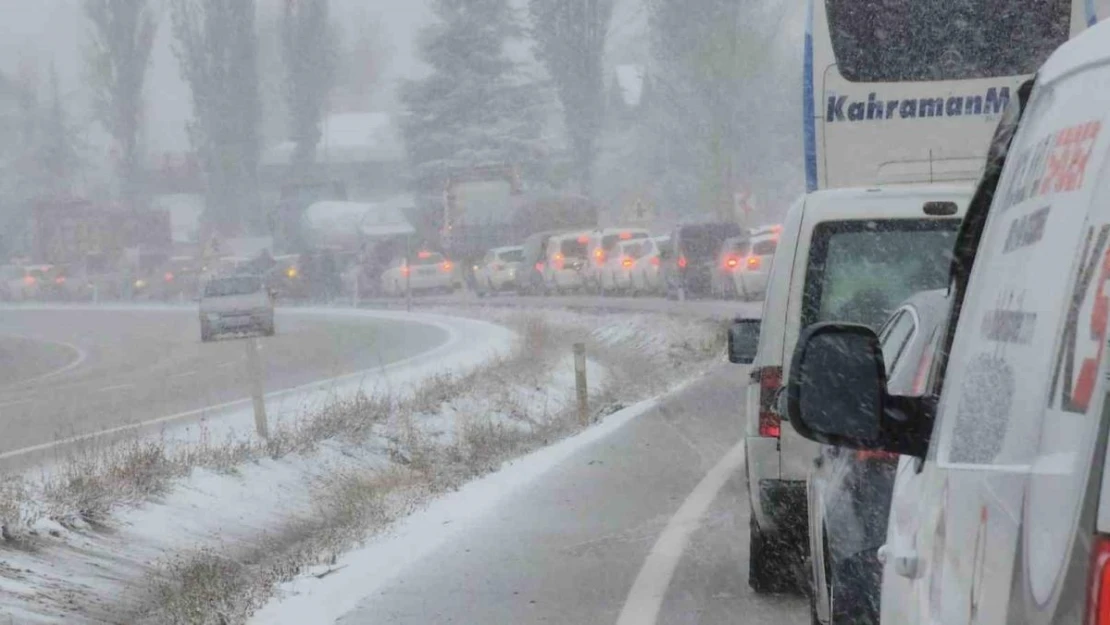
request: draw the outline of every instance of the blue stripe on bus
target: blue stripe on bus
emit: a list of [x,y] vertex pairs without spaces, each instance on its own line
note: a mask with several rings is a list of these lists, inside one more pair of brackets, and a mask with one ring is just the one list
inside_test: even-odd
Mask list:
[[813,34],[814,0],[809,0],[808,4],[804,43],[803,100],[803,122],[806,187],[807,192],[817,191],[818,181],[816,145],[816,122],[814,94],[814,56]]
[[1086,0],[1085,4],[1086,8],[1088,26],[1094,26],[1099,20],[1095,4],[1095,0]]

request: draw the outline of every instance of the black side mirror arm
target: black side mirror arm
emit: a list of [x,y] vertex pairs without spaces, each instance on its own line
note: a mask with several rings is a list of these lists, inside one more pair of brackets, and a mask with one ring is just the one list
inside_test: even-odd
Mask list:
[[889,451],[924,459],[928,451],[937,407],[937,398],[933,396],[916,397],[892,396],[888,395],[884,398],[883,419],[883,448]]

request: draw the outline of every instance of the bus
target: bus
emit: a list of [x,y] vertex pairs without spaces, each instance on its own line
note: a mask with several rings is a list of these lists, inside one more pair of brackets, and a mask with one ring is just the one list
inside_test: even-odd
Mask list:
[[809,0],[805,38],[804,69],[804,135],[807,190],[906,183],[973,181],[979,177],[989,141],[1002,111],[1016,90],[1059,45],[1110,14],[1110,0]]

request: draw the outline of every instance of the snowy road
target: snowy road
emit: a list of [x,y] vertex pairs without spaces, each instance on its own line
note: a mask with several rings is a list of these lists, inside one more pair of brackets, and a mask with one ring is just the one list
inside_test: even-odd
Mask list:
[[[202,345],[196,313],[193,309],[7,309],[0,310],[4,330],[0,340],[0,420],[4,425],[0,457],[19,455],[18,451],[63,439],[174,414],[183,414],[241,399],[250,394],[245,340],[227,339]],[[278,311],[276,336],[260,340],[266,392],[271,392],[354,372],[375,369],[429,350],[448,341],[449,332],[425,323],[363,316],[321,315],[303,311]],[[2,356],[18,352],[18,359]]]
[[[509,294],[494,295],[480,298],[470,293],[459,293],[454,295],[441,295],[417,296],[413,298],[413,307],[442,307],[455,305],[571,309],[608,312],[648,312],[691,316],[708,319],[757,318],[761,315],[762,301],[749,302],[702,299],[677,301],[651,297],[638,297],[582,295],[544,297]],[[364,299],[361,304],[365,307],[395,309],[405,307],[405,299]]]
[[534,623],[648,625],[652,623],[751,624],[770,625],[809,623],[808,607],[801,596],[759,597],[752,594],[746,583],[748,519],[741,448],[744,369],[723,365],[706,377],[559,458],[561,444],[515,463],[416,516],[390,536],[341,561],[332,576],[297,582],[285,600],[269,605],[252,624],[339,623],[346,625],[480,623],[521,625]]

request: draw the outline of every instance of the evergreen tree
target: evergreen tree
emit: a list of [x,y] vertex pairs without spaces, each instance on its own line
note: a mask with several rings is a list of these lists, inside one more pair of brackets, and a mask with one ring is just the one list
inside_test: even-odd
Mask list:
[[283,25],[283,54],[287,78],[287,96],[291,133],[295,146],[291,161],[294,170],[314,163],[318,144],[322,136],[321,125],[334,80],[336,58],[329,19],[329,0],[286,0]]
[[423,58],[434,70],[427,78],[404,85],[401,98],[409,113],[404,132],[410,158],[414,168],[414,184],[418,192],[432,194],[440,192],[448,176],[475,166],[495,164],[516,165],[526,177],[537,177],[543,156],[539,141],[542,128],[543,103],[541,87],[523,77],[518,66],[504,52],[505,41],[522,33],[508,0],[434,0],[431,5],[438,20],[421,34],[419,46]]

